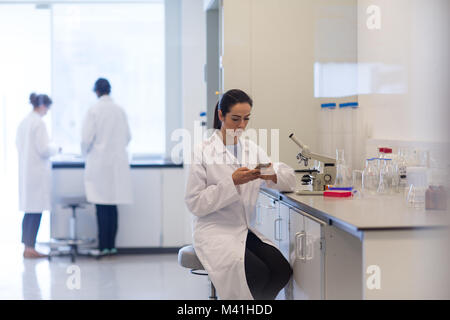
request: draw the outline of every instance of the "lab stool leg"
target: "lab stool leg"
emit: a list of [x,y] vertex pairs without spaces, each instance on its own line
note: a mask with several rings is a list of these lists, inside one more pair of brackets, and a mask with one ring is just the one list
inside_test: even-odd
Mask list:
[[210,293],[209,300],[217,300],[216,290],[214,285],[210,279],[209,278],[210,286]]

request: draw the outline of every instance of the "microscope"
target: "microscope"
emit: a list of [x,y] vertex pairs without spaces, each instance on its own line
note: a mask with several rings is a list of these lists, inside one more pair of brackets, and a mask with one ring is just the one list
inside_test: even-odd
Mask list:
[[300,151],[297,156],[298,162],[300,163],[304,163],[305,167],[308,167],[308,161],[312,159],[323,163],[323,168],[322,173],[319,168],[315,168],[307,170],[303,170],[299,172],[309,172],[309,175],[304,175],[301,180],[305,183],[311,183],[313,191],[297,191],[296,194],[323,194],[326,185],[332,185],[335,183],[336,171],[336,159],[331,158],[310,152],[309,147],[306,145],[300,142],[295,138],[293,132],[289,136],[290,139],[300,147]]

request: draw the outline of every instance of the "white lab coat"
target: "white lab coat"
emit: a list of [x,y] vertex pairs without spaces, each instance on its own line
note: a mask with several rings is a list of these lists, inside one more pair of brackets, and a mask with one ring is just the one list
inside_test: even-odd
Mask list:
[[81,147],[85,160],[84,182],[87,201],[96,204],[129,204],[133,203],[130,167],[128,159],[127,146],[131,138],[127,117],[123,109],[114,103],[112,99],[107,95],[103,95],[94,106],[89,109],[83,122]]
[[57,153],[57,147],[50,142],[45,123],[37,112],[31,111],[20,124],[17,131],[16,140],[16,144],[18,152],[19,168],[19,210],[28,213],[41,213],[42,211],[51,209],[51,163],[49,159],[51,156]]
[[[295,187],[295,177],[293,169],[282,163],[275,163],[274,168],[277,175],[277,184],[270,181],[259,179],[237,186],[233,184],[232,173],[239,168],[238,164],[224,164],[223,159],[230,161],[235,158],[225,147],[222,141],[220,131],[217,130],[213,135],[196,148],[188,179],[185,198],[186,205],[194,215],[193,234],[193,244],[198,257],[216,288],[220,299],[253,299],[246,280],[244,260],[246,237],[249,229],[264,242],[274,246],[271,241],[255,229],[255,207],[261,185],[267,182],[267,187],[285,191],[292,191]],[[255,144],[246,139],[240,139],[242,147],[242,166],[254,168],[257,162],[262,163],[271,162],[266,153]]]

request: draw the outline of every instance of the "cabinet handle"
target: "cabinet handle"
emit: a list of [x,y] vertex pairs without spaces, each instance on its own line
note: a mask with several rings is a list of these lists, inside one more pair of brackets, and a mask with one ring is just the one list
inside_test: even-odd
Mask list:
[[277,208],[276,206],[266,205],[258,204],[257,207],[258,207],[270,210],[276,210]]
[[[275,240],[280,241],[282,240],[280,236],[280,238],[277,237],[277,230],[280,231],[280,224],[281,218],[277,218],[274,222],[274,236]],[[277,221],[278,223],[278,228],[277,227]],[[278,232],[279,234],[280,232]]]
[[305,260],[304,253],[304,249],[303,240],[305,237],[306,233],[304,231],[296,233],[295,238],[295,250],[296,258],[303,261]]

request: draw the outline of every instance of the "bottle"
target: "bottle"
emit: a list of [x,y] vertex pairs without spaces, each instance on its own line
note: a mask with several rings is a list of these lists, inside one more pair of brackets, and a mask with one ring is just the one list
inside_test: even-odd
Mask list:
[[378,154],[377,158],[380,159],[384,159],[385,157],[385,151],[384,153],[385,148],[383,147],[378,147]]
[[408,186],[407,171],[407,167],[406,150],[402,148],[400,148],[398,152],[397,162],[398,184],[398,191],[403,194],[405,194],[407,190]]
[[321,124],[319,128],[320,132],[319,134],[320,138],[320,152],[325,155],[332,155],[336,148],[333,144],[334,128],[333,130],[334,123],[333,119],[335,115],[336,103],[322,103],[321,106],[321,110],[320,114],[321,118]]
[[390,181],[390,192],[391,194],[395,194],[399,192],[398,185],[399,187],[399,177],[396,162],[395,163],[393,159],[387,159],[387,169]]

